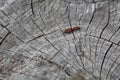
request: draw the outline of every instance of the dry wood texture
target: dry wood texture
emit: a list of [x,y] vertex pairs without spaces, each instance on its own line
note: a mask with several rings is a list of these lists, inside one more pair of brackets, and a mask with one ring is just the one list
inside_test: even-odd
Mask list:
[[[0,80],[71,80],[73,75],[77,74],[78,75],[82,75],[88,80],[120,80],[120,23],[120,0],[0,0]],[[64,33],[67,28],[75,29],[68,33]],[[73,27],[77,26],[77,27],[81,29],[77,30]]]

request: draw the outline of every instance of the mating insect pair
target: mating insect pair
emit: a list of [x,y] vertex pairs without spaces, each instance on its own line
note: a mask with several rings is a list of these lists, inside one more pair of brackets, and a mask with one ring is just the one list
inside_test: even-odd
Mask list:
[[63,32],[67,33],[70,33],[74,31],[80,30],[80,27],[76,27],[78,26],[71,28],[64,29],[66,30]]

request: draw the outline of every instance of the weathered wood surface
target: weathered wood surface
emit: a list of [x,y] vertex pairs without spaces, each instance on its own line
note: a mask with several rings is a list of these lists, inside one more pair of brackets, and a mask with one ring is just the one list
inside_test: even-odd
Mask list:
[[[120,27],[119,23],[120,19],[120,4],[119,0],[0,0],[0,80],[70,80],[72,75],[83,75],[86,79],[91,80],[119,80],[120,78],[120,31]],[[73,27],[78,25],[81,29],[73,32],[69,34],[64,33],[64,29]]]

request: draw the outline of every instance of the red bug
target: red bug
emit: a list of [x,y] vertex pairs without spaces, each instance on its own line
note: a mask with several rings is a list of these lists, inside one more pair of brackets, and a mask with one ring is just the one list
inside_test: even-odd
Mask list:
[[80,30],[80,27],[75,26],[74,28],[73,26],[73,31]]
[[67,28],[67,30],[66,28],[64,32],[67,33],[71,33],[73,31],[72,28]]

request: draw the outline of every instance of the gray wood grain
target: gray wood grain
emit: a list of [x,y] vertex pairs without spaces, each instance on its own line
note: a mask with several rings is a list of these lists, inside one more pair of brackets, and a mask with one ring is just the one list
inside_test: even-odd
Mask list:
[[[120,28],[119,24],[120,18],[119,11],[120,13],[120,4],[119,0],[1,0],[0,3],[0,79],[3,80],[71,80],[73,75],[83,76],[87,80],[119,80],[120,78],[120,32]],[[80,27],[80,30],[74,31],[70,33],[64,33],[65,29],[74,27],[76,26]]]

